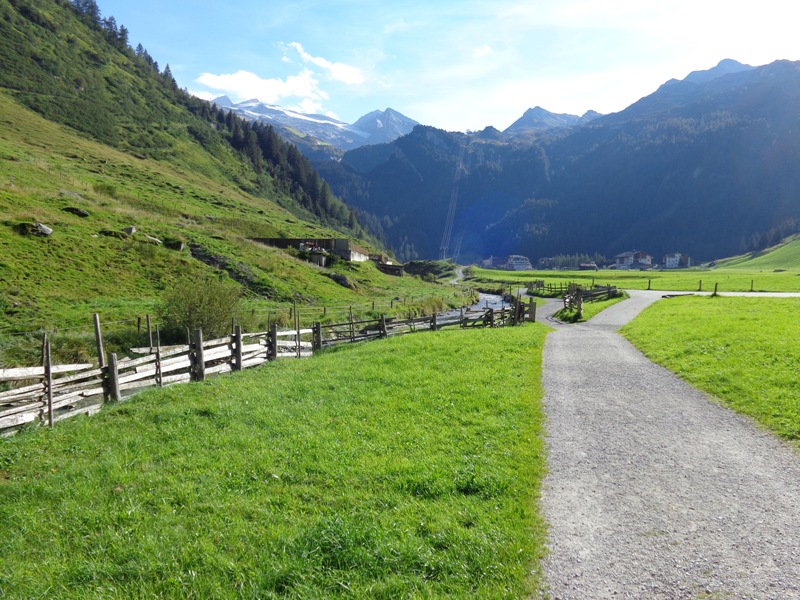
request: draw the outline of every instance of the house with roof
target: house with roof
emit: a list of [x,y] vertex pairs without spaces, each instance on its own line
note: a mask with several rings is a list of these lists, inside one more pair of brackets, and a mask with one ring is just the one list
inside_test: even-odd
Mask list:
[[653,256],[643,251],[630,251],[618,254],[614,257],[615,261],[614,268],[624,270],[638,270],[651,269],[653,266]]

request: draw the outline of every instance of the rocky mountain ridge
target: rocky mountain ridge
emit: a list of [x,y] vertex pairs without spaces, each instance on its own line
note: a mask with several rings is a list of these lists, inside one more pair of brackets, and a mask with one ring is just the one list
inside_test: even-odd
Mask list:
[[[536,258],[575,253],[612,255],[635,248],[659,256],[676,251],[691,255],[698,262],[745,252],[771,231],[786,230],[786,224],[800,219],[800,135],[800,62],[779,61],[756,68],[724,60],[717,67],[665,84],[621,112],[595,117],[583,124],[546,130],[549,135],[509,136],[490,127],[479,133],[462,134],[419,126],[413,132],[389,144],[362,147],[348,152],[337,163],[314,163],[336,193],[350,204],[373,215],[384,229],[387,241],[402,257],[438,258],[444,231],[452,230],[453,248],[460,247],[462,260],[474,260],[491,255],[518,254]],[[452,223],[447,222],[455,196]]]

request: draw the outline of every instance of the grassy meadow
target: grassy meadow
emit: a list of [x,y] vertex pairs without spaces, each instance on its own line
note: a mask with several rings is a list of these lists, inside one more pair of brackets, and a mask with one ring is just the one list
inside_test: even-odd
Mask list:
[[796,340],[800,337],[800,324],[796,318],[800,307],[800,298],[693,297],[689,296],[660,301],[647,309],[620,331],[653,361],[668,368],[696,387],[719,398],[728,406],[755,419],[764,426],[778,435],[794,442],[800,441],[800,388],[797,384],[800,353]]
[[210,381],[147,392],[89,418],[59,423],[53,430],[34,428],[0,441],[0,598],[91,598],[521,598],[541,586],[537,560],[543,555],[544,526],[536,505],[545,465],[541,404],[541,352],[546,328],[530,323],[523,327],[494,330],[428,332],[330,351],[309,360],[281,362]]
[[768,266],[757,268],[743,266],[739,268],[726,268],[647,271],[623,271],[611,270],[589,271],[528,271],[518,272],[491,270],[472,267],[470,282],[476,285],[516,285],[525,286],[536,280],[544,280],[546,284],[558,285],[573,282],[588,286],[593,284],[617,286],[622,289],[680,291],[714,291],[716,284],[719,292],[791,292],[800,291],[800,269],[796,267],[792,269]]

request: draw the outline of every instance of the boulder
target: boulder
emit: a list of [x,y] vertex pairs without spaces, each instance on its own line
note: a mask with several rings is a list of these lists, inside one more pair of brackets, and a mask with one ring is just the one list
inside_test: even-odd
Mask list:
[[331,279],[340,285],[349,289],[353,290],[357,289],[357,285],[346,276],[336,273],[332,273],[328,275]]
[[41,223],[37,222],[34,225],[33,234],[46,237],[51,235],[53,233],[53,229]]
[[83,209],[75,207],[65,207],[63,210],[70,213],[80,217],[85,218],[90,216],[89,212]]
[[117,231],[109,230],[105,229],[100,231],[99,234],[104,236],[117,238],[118,239],[124,239],[128,237],[128,235],[121,231]]

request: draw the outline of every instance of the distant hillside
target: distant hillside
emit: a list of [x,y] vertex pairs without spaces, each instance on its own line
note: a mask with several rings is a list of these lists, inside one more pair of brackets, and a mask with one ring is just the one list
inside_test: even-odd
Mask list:
[[597,117],[582,125],[549,130],[547,135],[532,138],[477,134],[466,135],[419,127],[411,134],[386,145],[361,148],[346,153],[341,161],[317,166],[339,197],[374,215],[382,225],[389,244],[404,258],[437,258],[454,198],[451,253],[459,246],[462,260],[474,260],[491,255],[522,254],[532,259],[576,253],[612,255],[631,249],[642,249],[658,257],[673,252],[684,252],[700,262],[764,247],[762,240],[785,222],[800,219],[800,120],[800,63],[782,61],[756,68],[725,60],[720,66],[666,85],[621,112]]
[[589,111],[582,116],[566,114],[555,114],[538,106],[534,108],[529,109],[516,121],[502,133],[512,135],[541,132],[556,128],[567,128],[587,123],[601,115],[594,111]]
[[763,270],[800,270],[800,235],[796,234],[769,248],[727,259],[716,261],[717,266],[734,269]]
[[18,0],[0,0],[0,85],[17,100],[48,119],[65,124],[101,142],[137,156],[164,160],[215,175],[250,193],[272,198],[302,218],[317,219],[336,228],[351,228],[350,233],[360,234],[351,211],[331,193],[297,149],[279,139],[272,128],[230,117],[178,88],[167,64],[162,69],[140,44],[134,51],[128,44],[128,31],[112,17],[102,18],[94,0],[44,0],[35,4]]

